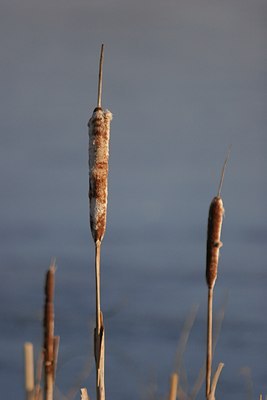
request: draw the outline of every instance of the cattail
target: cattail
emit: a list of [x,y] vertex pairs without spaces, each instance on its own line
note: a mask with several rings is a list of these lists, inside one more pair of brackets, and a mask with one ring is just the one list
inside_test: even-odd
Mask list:
[[45,294],[44,319],[44,359],[45,371],[44,369],[45,377],[45,384],[44,388],[45,392],[45,400],[53,400],[54,371],[54,287],[55,265],[53,262],[46,275]]
[[92,234],[95,244],[95,273],[96,295],[96,326],[94,334],[94,348],[96,368],[96,388],[97,400],[105,400],[104,367],[105,340],[103,317],[100,304],[100,265],[101,245],[106,229],[107,204],[108,186],[108,169],[109,151],[110,123],[112,119],[112,115],[110,111],[103,111],[101,104],[102,98],[102,82],[103,60],[104,46],[102,43],[101,50],[99,68],[98,91],[98,96],[97,105],[88,123],[89,131],[89,189],[90,211],[90,225]]
[[214,197],[210,205],[208,222],[207,239],[206,273],[206,279],[208,287],[208,308],[207,312],[208,316],[207,323],[207,349],[206,372],[206,398],[209,398],[211,391],[211,380],[212,358],[212,326],[213,304],[213,296],[214,286],[217,278],[219,257],[219,253],[222,243],[220,239],[224,212],[223,202],[221,196],[221,192],[226,166],[230,152],[230,147],[223,166],[217,197]]
[[207,285],[210,289],[214,287],[217,276],[219,256],[219,252],[221,247],[222,247],[222,243],[220,239],[224,212],[223,202],[220,196],[215,196],[210,205],[208,223],[207,246],[206,274]]
[[215,284],[217,276],[219,256],[219,251],[223,244],[220,239],[224,212],[223,202],[221,196],[221,191],[224,178],[225,170],[229,157],[231,148],[229,148],[227,156],[224,162],[219,185],[218,193],[216,197],[214,197],[210,205],[208,221],[207,240],[207,246],[206,269],[206,279],[209,290],[213,288]]
[[112,114],[109,110],[104,111],[101,107],[102,81],[103,53],[103,46],[102,44],[101,51],[99,74],[98,99],[98,104],[94,111],[92,116],[89,121],[88,125],[89,129],[89,188],[90,210],[90,223],[92,235],[95,242],[100,241],[103,239],[106,227],[107,204],[108,186],[108,171],[109,149],[110,125],[112,118]]

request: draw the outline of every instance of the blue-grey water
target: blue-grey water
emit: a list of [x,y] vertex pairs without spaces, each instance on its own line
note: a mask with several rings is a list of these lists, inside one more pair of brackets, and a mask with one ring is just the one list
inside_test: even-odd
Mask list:
[[[185,321],[195,304],[200,307],[184,353],[181,380],[184,390],[190,393],[205,357],[206,305],[207,291],[204,278],[206,228],[209,203],[217,191],[221,169],[229,144],[232,148],[222,193],[226,211],[222,235],[223,245],[215,294],[215,310],[226,309],[214,359],[214,368],[221,360],[225,364],[217,390],[217,399],[238,400],[250,398],[248,387],[253,383],[253,399],[267,393],[267,335],[266,296],[267,278],[266,251],[267,232],[266,213],[266,131],[267,3],[263,0],[212,1],[208,0],[127,1],[117,0],[59,0],[35,1],[2,0],[0,19],[1,64],[0,147],[0,183],[1,187],[0,228],[0,378],[1,398],[23,399],[23,342],[34,342],[37,357],[42,344],[42,316],[44,275],[52,256],[57,258],[55,313],[56,331],[61,337],[57,382],[57,398],[61,399],[84,385],[94,399],[94,373],[92,337],[94,321],[94,249],[88,225],[88,197],[87,122],[96,103],[97,73],[100,44],[105,43],[105,55],[103,105],[113,111],[110,156],[108,226],[103,245],[102,264],[102,301],[106,330],[106,392],[109,399],[157,399],[166,397],[178,342]],[[197,398],[203,398],[203,389]]]

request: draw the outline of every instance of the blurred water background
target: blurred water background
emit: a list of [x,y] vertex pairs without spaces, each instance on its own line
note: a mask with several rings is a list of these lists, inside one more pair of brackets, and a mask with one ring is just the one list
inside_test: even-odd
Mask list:
[[233,147],[222,192],[226,211],[222,236],[223,241],[215,297],[215,311],[225,305],[225,316],[213,364],[223,361],[225,365],[217,390],[217,397],[238,400],[249,398],[246,388],[252,378],[254,398],[267,393],[266,241],[267,237],[266,210],[266,75],[267,3],[263,0],[169,0],[165,1],[71,0],[2,0],[0,17],[1,65],[1,119],[0,177],[1,190],[0,227],[1,259],[0,302],[0,378],[1,398],[23,399],[23,342],[32,341],[38,351],[42,343],[42,314],[44,274],[52,256],[57,258],[56,291],[56,332],[61,338],[57,383],[59,390],[66,395],[73,387],[86,386],[94,399],[94,371],[92,355],[92,336],[94,321],[94,249],[88,225],[88,147],[87,122],[96,103],[98,58],[101,42],[105,43],[103,106],[109,108],[114,114],[111,133],[108,226],[103,246],[102,265],[102,300],[106,329],[106,389],[108,398],[123,400],[163,398],[167,393],[178,341],[184,322],[194,305],[200,305],[184,357],[184,369],[187,373],[188,389],[192,387],[205,357],[205,339],[206,287],[204,278],[206,229],[209,203],[217,191],[221,169],[229,144]]

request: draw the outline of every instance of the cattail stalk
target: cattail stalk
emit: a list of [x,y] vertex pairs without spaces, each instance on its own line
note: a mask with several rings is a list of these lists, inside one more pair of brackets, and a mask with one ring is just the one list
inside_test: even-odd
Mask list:
[[217,278],[219,257],[219,251],[223,244],[220,239],[224,212],[223,202],[220,195],[224,177],[225,169],[229,156],[230,150],[229,148],[228,154],[225,160],[223,167],[217,196],[214,197],[210,205],[208,221],[207,242],[206,274],[206,279],[208,287],[208,304],[207,315],[208,315],[207,322],[207,348],[206,371],[206,398],[209,399],[211,391],[211,382],[212,360],[212,327],[213,305],[213,295],[215,283]]
[[54,285],[55,269],[55,265],[53,262],[46,275],[45,294],[44,321],[44,366],[45,364],[44,373],[45,377],[44,388],[45,400],[53,400],[54,373]]
[[112,118],[111,112],[107,110],[103,112],[102,105],[102,82],[103,70],[104,48],[102,43],[101,50],[99,68],[98,91],[97,105],[88,123],[89,131],[89,189],[90,211],[90,225],[92,234],[95,244],[95,275],[96,297],[96,325],[94,337],[94,344],[96,368],[96,384],[97,400],[105,400],[104,367],[104,331],[103,316],[101,310],[101,302],[100,290],[101,286],[100,277],[100,265],[101,245],[106,229],[107,202],[108,188],[108,171],[109,149],[110,125]]
[[80,399],[81,400],[89,400],[89,396],[86,388],[82,388],[80,391],[81,396]]
[[174,373],[171,375],[170,382],[170,387],[169,400],[176,400],[177,396],[178,382],[179,380],[178,373]]
[[26,342],[24,345],[24,362],[25,380],[25,384],[26,400],[33,400],[34,392],[34,362],[33,347],[32,343]]

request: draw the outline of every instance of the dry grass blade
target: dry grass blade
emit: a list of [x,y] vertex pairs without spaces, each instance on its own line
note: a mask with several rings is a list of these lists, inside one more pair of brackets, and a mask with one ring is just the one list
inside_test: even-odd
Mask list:
[[179,340],[176,352],[175,363],[175,371],[179,373],[182,363],[183,355],[185,351],[189,337],[191,331],[195,320],[197,315],[198,307],[196,304],[195,306],[193,306],[190,312],[185,321]]
[[242,369],[241,367],[240,373],[244,378],[245,379],[246,391],[246,396],[247,400],[252,400],[253,398],[253,382],[252,378],[251,369],[248,367],[243,367]]
[[81,394],[81,400],[90,400],[89,396],[87,392],[87,389],[85,388],[83,388],[80,390]]
[[179,378],[179,386],[177,395],[179,400],[186,398],[186,393],[188,389],[187,386],[187,378],[185,369],[183,367],[183,357],[192,328],[197,315],[198,307],[197,305],[193,306],[188,315],[183,326],[182,331],[180,335],[175,357],[174,367],[174,371],[178,374]]
[[57,366],[58,358],[59,348],[60,340],[60,336],[55,336],[53,342],[53,352],[54,356],[53,371],[53,378],[54,382],[55,382]]
[[54,293],[55,263],[53,262],[50,267],[46,275],[45,294],[44,319],[44,352],[45,374],[45,385],[44,383],[45,400],[53,400],[54,373]]
[[177,391],[177,396],[178,400],[188,400],[188,396],[187,395],[184,391],[180,385],[179,384]]
[[176,400],[177,396],[178,382],[179,380],[178,375],[177,373],[173,373],[171,376],[170,383],[170,387],[169,400]]
[[24,361],[25,381],[25,385],[26,399],[29,400],[33,400],[34,396],[34,360],[33,347],[32,343],[26,342],[24,345]]
[[103,315],[101,311],[100,316],[100,329],[99,333],[96,328],[95,331],[95,351],[96,373],[96,381],[97,399],[101,400],[105,400],[105,386],[104,381],[105,381],[104,377],[105,365],[105,336],[104,332]]
[[220,362],[214,375],[214,377],[211,385],[211,389],[209,395],[208,400],[215,400],[215,394],[218,381],[219,378],[222,370],[224,366],[224,364]]

